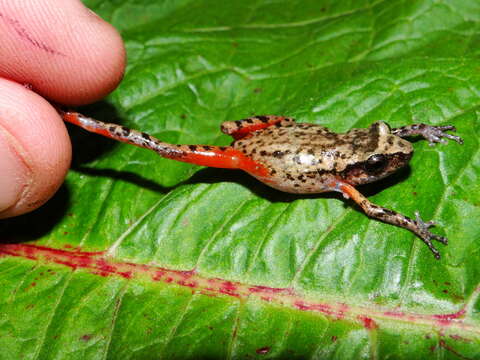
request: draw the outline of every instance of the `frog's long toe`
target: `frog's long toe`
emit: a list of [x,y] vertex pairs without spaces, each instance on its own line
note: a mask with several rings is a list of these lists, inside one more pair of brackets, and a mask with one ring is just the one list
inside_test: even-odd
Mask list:
[[437,250],[432,243],[432,240],[435,240],[445,245],[449,244],[448,243],[448,238],[434,234],[429,231],[428,228],[437,224],[433,221],[423,222],[418,211],[415,212],[416,219],[416,223],[420,231],[419,235],[432,252],[436,259],[440,259],[440,254]]
[[437,143],[444,143],[448,142],[443,138],[453,140],[460,144],[463,144],[463,139],[458,136],[446,133],[444,131],[456,131],[455,127],[451,125],[444,126],[427,126],[422,129],[422,134],[429,142],[429,146],[433,146]]

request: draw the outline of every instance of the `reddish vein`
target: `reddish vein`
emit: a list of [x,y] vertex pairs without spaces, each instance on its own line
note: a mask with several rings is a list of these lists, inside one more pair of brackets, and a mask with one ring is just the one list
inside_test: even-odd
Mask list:
[[468,339],[464,334],[469,332],[480,336],[480,327],[465,322],[466,310],[463,308],[454,313],[442,314],[422,314],[402,312],[335,302],[320,302],[313,299],[309,299],[290,288],[277,288],[259,285],[254,285],[217,278],[206,278],[193,271],[184,271],[168,269],[156,266],[125,262],[116,262],[105,256],[105,252],[99,252],[69,251],[27,244],[0,244],[0,256],[5,257],[9,256],[24,258],[45,263],[55,263],[75,269],[83,269],[100,276],[117,276],[129,280],[137,278],[147,278],[152,281],[178,285],[211,296],[219,296],[224,295],[241,299],[252,297],[268,302],[290,307],[299,310],[320,313],[332,319],[337,320],[345,319],[356,323],[371,331],[376,330],[379,326],[379,322],[396,321],[427,325],[442,331],[447,328],[463,332],[462,339]]

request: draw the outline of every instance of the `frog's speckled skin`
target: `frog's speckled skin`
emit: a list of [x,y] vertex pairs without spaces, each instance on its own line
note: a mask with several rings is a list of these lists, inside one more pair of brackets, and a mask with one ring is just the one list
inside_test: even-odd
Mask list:
[[[409,142],[397,136],[391,134],[390,129],[383,121],[375,123],[367,129],[355,129],[343,134],[335,133],[324,127],[314,124],[302,123],[298,124],[288,118],[277,123],[280,126],[272,126],[235,141],[231,146],[268,169],[272,181],[267,184],[284,192],[299,193],[319,193],[333,190],[330,185],[333,178],[340,178],[353,185],[369,183],[387,176],[401,167],[405,166],[412,156],[413,148]],[[365,165],[370,157],[375,154],[383,154],[385,158],[385,166],[370,172],[365,171]]]
[[124,142],[154,150],[163,157],[205,166],[244,170],[264,183],[281,191],[295,193],[319,193],[329,191],[336,191],[353,200],[371,217],[410,230],[423,240],[438,260],[441,256],[432,243],[434,239],[447,245],[447,239],[431,233],[428,229],[434,222],[423,222],[417,212],[415,220],[393,211],[373,204],[355,189],[355,185],[369,183],[384,178],[407,164],[413,153],[412,145],[402,137],[420,135],[427,139],[431,145],[438,142],[444,143],[446,138],[462,143],[459,137],[444,132],[449,130],[456,131],[453,126],[431,126],[423,124],[415,124],[391,130],[386,123],[380,121],[373,124],[368,129],[353,129],[343,134],[333,132],[324,127],[306,123],[296,123],[293,119],[279,116],[259,116],[232,122],[224,122],[221,127],[222,131],[235,139],[231,146],[223,147],[203,145],[176,145],[163,142],[147,134],[114,124],[104,123],[73,112],[62,112],[63,119],[89,131]]

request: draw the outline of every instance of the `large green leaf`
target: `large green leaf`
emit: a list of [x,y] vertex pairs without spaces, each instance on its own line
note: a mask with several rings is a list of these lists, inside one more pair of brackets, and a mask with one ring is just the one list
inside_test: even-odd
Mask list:
[[296,358],[300,359],[415,358],[480,358],[480,246],[479,125],[480,107],[480,4],[477,0],[357,1],[203,1],[91,0],[86,3],[121,31],[128,50],[129,64],[124,81],[107,101],[83,110],[89,115],[140,129],[172,143],[228,144],[230,140],[218,130],[221,122],[263,113],[294,116],[300,121],[323,124],[338,132],[366,126],[381,118],[396,126],[417,122],[456,125],[465,142],[429,147],[425,141],[416,142],[412,166],[388,179],[361,189],[372,201],[410,216],[418,209],[426,220],[435,219],[440,225],[432,231],[449,237],[449,246],[438,245],[443,259],[436,261],[423,243],[409,232],[371,219],[337,195],[298,197],[274,191],[238,171],[208,169],[158,158],[154,153],[72,129],[76,159],[64,186],[50,203],[30,215],[0,223],[3,244],[0,248],[0,359],[45,359]]

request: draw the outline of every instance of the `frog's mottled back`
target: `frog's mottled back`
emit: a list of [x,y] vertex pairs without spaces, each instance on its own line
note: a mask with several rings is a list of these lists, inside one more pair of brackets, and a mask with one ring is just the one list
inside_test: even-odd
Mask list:
[[313,124],[303,123],[296,123],[289,118],[273,126],[256,131],[245,137],[234,142],[233,147],[269,169],[273,182],[268,184],[283,191],[298,193],[317,193],[331,190],[328,185],[331,176],[339,177],[353,184],[361,184],[375,181],[388,175],[406,164],[411,157],[413,150],[409,142],[391,134],[388,125],[382,122],[378,122],[366,129],[354,129],[346,133],[335,133],[324,127]]

